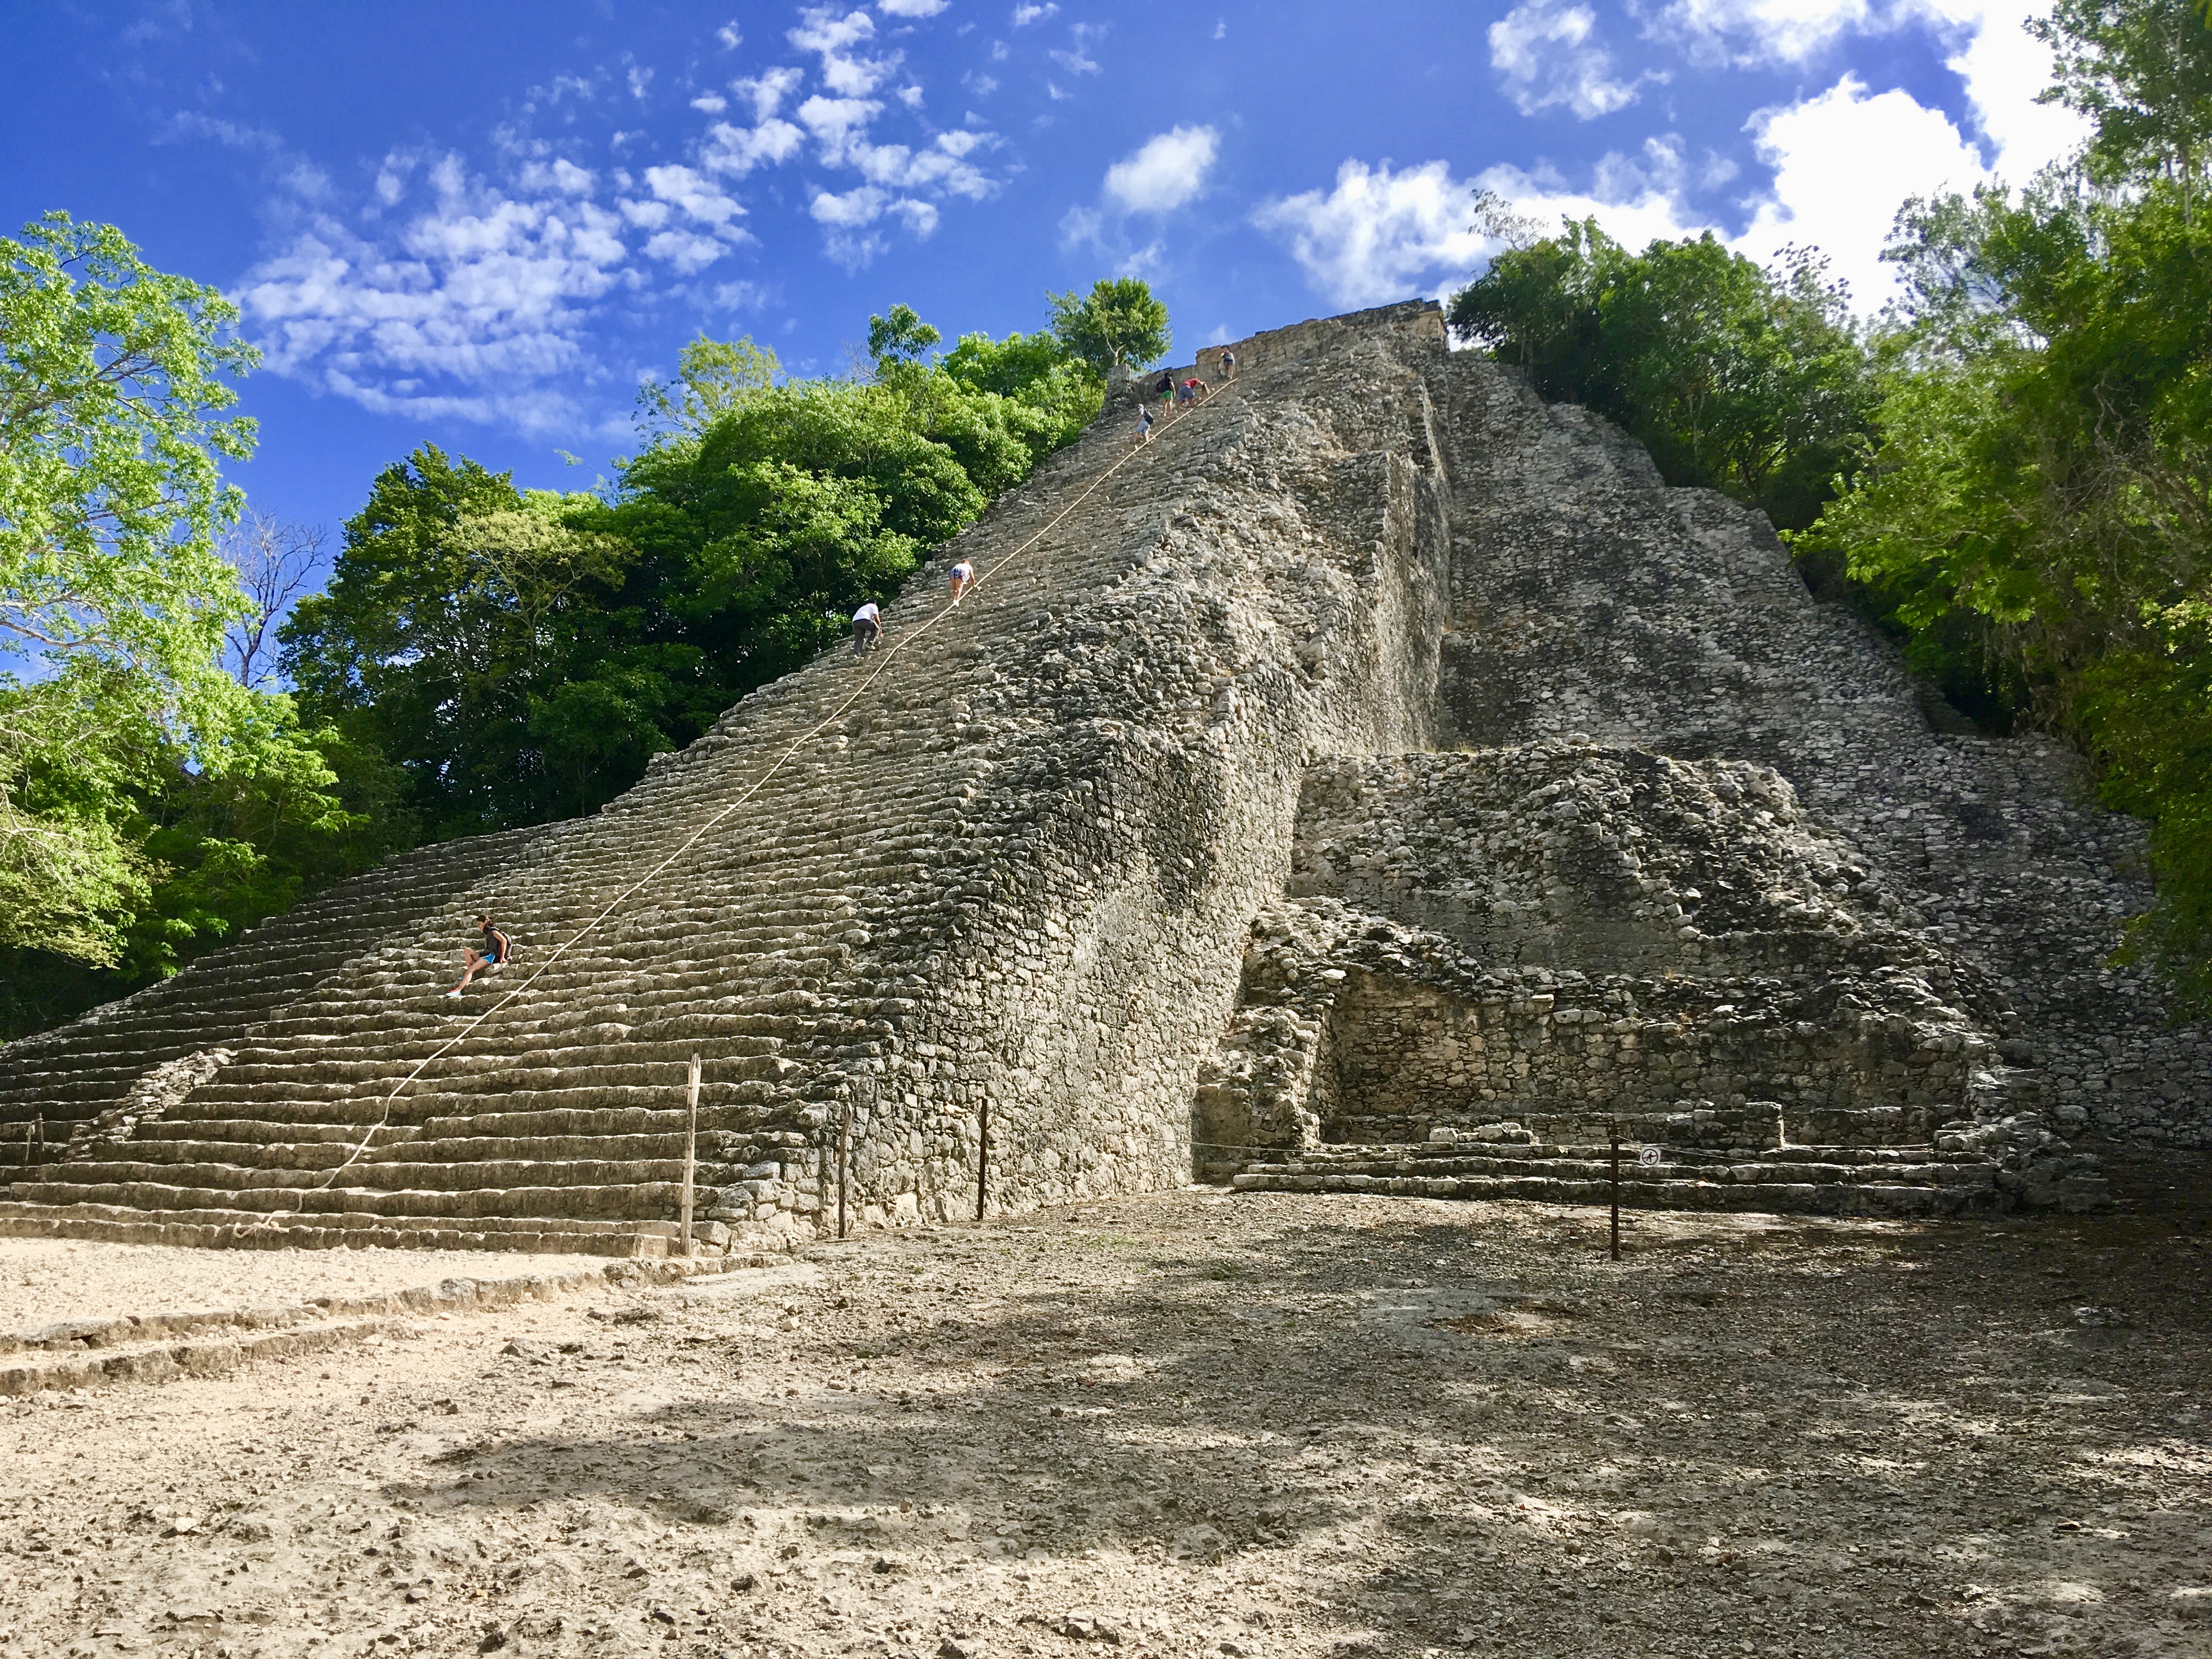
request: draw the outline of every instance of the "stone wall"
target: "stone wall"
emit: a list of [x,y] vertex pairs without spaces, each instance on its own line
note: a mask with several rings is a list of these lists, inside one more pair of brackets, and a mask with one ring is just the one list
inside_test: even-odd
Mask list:
[[1202,1140],[1212,1147],[1405,1141],[1510,1121],[1581,1134],[1614,1118],[1667,1122],[1702,1136],[1717,1122],[1771,1146],[1784,1138],[1832,1146],[1927,1144],[1939,1126],[2003,1116],[2023,1087],[1996,1052],[2011,1017],[1990,985],[1888,919],[1882,888],[1800,808],[1786,781],[1759,767],[1563,743],[1476,753],[1322,761],[1307,773],[1285,901],[1262,915],[1245,958],[1239,1012],[1223,1051],[1201,1079]]

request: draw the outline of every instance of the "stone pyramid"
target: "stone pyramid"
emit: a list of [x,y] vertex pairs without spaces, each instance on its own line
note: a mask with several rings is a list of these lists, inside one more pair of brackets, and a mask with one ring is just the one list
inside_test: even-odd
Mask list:
[[[2202,1141],[2212,1109],[2212,1048],[2202,1027],[2169,1027],[2154,984],[2104,966],[2122,918],[2141,904],[2139,826],[2083,805],[2075,763],[2052,744],[1966,732],[1856,618],[1811,598],[1763,520],[1714,495],[1666,489],[1638,448],[1577,409],[1547,406],[1507,368],[1449,348],[1437,308],[1417,303],[1297,325],[1237,343],[1240,377],[1138,446],[1126,388],[1091,431],[961,536],[886,606],[884,647],[863,658],[839,649],[756,694],[598,815],[426,850],[330,892],[159,987],[0,1052],[0,1124],[44,1123],[47,1157],[14,1171],[0,1230],[242,1245],[485,1244],[653,1254],[676,1242],[689,1168],[696,1248],[910,1218],[949,1218],[1190,1182],[1587,1199],[1607,1190],[1613,1139],[1630,1142],[1625,1202],[1913,1213],[2098,1200],[2083,1136]],[[474,912],[489,909],[518,942],[516,961],[455,1003],[441,997]],[[957,609],[945,604],[940,570],[966,556],[984,580]],[[686,1164],[687,1080],[702,1066],[695,1161]]]

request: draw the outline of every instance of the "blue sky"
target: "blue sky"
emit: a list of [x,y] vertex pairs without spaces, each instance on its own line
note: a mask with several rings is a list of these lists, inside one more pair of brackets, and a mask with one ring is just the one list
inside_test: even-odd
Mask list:
[[0,229],[53,208],[120,225],[158,265],[218,285],[239,301],[267,365],[246,385],[262,448],[233,474],[266,512],[333,527],[360,505],[374,471],[427,440],[514,471],[522,484],[581,488],[628,447],[635,388],[694,334],[752,334],[798,373],[842,372],[871,313],[905,301],[951,335],[1038,326],[1046,292],[1127,271],[1147,277],[1170,306],[1180,356],[1203,342],[1457,285],[1491,247],[1468,227],[1471,192],[1492,188],[1544,221],[1589,211],[1631,242],[1710,228],[1762,259],[1788,242],[1820,244],[1870,307],[1886,286],[1875,254],[1905,194],[2028,173],[2075,141],[2070,117],[2033,104],[2048,59],[2020,30],[2033,7],[2011,0],[1540,0],[1483,4],[911,0],[825,6],[388,1],[369,8],[185,0],[17,5],[0,25],[12,94],[0,118]]

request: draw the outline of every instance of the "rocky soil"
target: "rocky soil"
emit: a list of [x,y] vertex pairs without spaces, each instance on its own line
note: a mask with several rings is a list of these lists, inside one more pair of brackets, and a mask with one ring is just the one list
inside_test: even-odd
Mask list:
[[54,1322],[281,1304],[321,1297],[366,1297],[436,1283],[447,1277],[501,1279],[536,1273],[556,1274],[607,1266],[605,1256],[447,1250],[202,1250],[66,1240],[0,1237],[0,1331]]
[[820,1247],[792,1266],[419,1322],[409,1335],[211,1379],[27,1397],[0,1409],[0,1656],[659,1655],[2191,1655],[2212,1653],[2206,1244],[2197,1215],[1939,1224],[1632,1215],[1620,1262],[1603,1257],[1603,1214],[1544,1206],[1188,1192]]

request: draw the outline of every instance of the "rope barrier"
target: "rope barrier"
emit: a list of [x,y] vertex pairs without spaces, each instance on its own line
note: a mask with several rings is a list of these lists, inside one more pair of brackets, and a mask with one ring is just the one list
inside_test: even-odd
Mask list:
[[[614,911],[684,856],[708,833],[750,802],[801,749],[837,721],[864,696],[901,653],[949,616],[955,607],[949,602],[913,630],[884,649],[860,685],[833,710],[794,741],[738,798],[717,811],[659,864],[615,896],[580,929],[550,951],[536,970],[416,1063],[385,1097],[378,1116],[359,1144],[310,1191],[327,1190],[337,1178],[362,1158],[389,1121],[394,1101],[431,1064],[454,1048],[537,982],[562,955],[597,929]],[[1148,440],[1134,443],[1060,512],[1015,549],[978,574],[969,588],[972,594],[1028,553],[1125,466],[1150,448]],[[282,1210],[240,1231],[252,1232],[280,1226],[285,1218],[302,1212]],[[1188,410],[1173,411],[1159,424],[1164,430],[1200,405],[1194,403]],[[1214,390],[1226,391],[1233,381]]]

